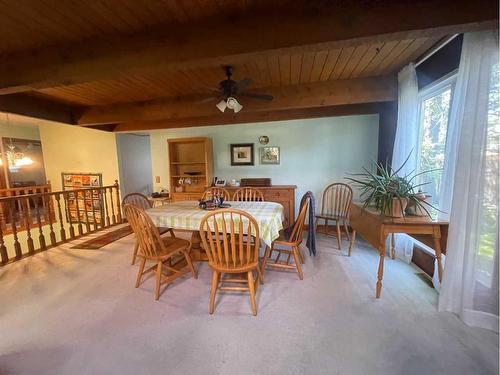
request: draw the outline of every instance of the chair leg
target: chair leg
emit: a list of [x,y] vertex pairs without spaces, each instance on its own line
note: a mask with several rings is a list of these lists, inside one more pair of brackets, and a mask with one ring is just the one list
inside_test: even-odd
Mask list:
[[136,281],[135,288],[138,288],[140,284],[146,261],[146,259],[145,258],[141,258],[141,261],[139,270]]
[[325,229],[324,234],[327,235],[328,235],[328,219],[325,219]]
[[303,274],[300,259],[300,257],[298,253],[298,248],[294,246],[292,250],[296,266],[299,276],[300,280],[303,280]]
[[139,243],[137,239],[136,238],[134,249],[132,259],[132,263],[130,264],[134,265],[136,260],[137,255],[139,247]]
[[218,286],[219,278],[220,273],[214,270],[212,274],[212,279],[210,295],[209,308],[209,314],[213,314],[214,313],[215,303],[215,299]]
[[264,257],[261,268],[261,276],[262,284],[264,281],[264,275],[267,264],[267,261],[270,255],[272,244],[271,247],[267,246],[266,245],[266,250],[264,256]]
[[316,234],[318,226],[319,222],[319,218],[316,218],[314,225],[314,230]]
[[186,251],[182,253],[184,254],[184,256],[189,267],[191,271],[193,278],[196,279],[198,278],[197,273],[194,267],[190,256],[188,252]]
[[339,249],[340,250],[342,250],[341,245],[341,235],[340,224],[338,220],[336,222],[337,234],[337,238]]
[[248,277],[248,284],[250,295],[250,299],[252,310],[253,315],[255,316],[257,315],[257,311],[255,295],[255,285],[253,275],[253,271],[248,271],[247,275]]
[[302,264],[306,263],[305,262],[305,260],[304,256],[300,250],[300,248],[298,248],[298,253]]
[[258,277],[257,275],[260,284],[264,284],[263,283],[262,273],[260,267],[257,267],[257,273]]
[[350,236],[349,231],[347,225],[347,221],[345,220],[343,221],[344,227],[348,241],[350,241]]
[[176,238],[175,234],[172,228],[170,228],[169,231],[170,235],[172,238]]
[[161,279],[162,273],[162,261],[158,261],[157,269],[156,282],[155,300],[159,300],[160,294]]
[[352,248],[355,242],[356,232],[357,231],[353,230],[352,235],[350,241],[348,253],[349,258],[350,257],[352,253]]

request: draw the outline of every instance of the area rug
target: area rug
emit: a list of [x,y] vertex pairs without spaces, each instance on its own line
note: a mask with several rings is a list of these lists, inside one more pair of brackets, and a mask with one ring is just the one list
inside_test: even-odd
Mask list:
[[128,225],[109,232],[81,243],[75,246],[71,247],[71,249],[98,249],[106,245],[131,234],[132,232],[130,225]]

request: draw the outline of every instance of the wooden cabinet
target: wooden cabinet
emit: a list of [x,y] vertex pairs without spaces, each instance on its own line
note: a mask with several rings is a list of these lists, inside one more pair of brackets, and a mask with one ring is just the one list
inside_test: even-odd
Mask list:
[[211,139],[206,137],[194,137],[192,138],[184,138],[168,139],[169,166],[170,178],[170,190],[173,201],[192,200],[200,199],[202,194],[212,183],[213,178],[212,143]]
[[[295,192],[296,186],[292,185],[274,185],[276,186],[264,187],[255,187],[264,193],[264,199],[267,201],[279,203],[283,205],[284,209],[284,221],[283,226],[286,227],[293,225],[295,218]],[[178,193],[173,195],[173,201],[194,200],[200,200],[203,193]],[[226,187],[224,188],[229,191],[231,197],[239,187]]]

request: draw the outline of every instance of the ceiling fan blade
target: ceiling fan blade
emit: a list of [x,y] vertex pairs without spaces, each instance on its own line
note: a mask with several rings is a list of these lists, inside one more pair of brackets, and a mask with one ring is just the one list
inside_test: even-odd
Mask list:
[[251,85],[252,85],[253,81],[253,80],[249,78],[245,78],[245,79],[238,81],[237,84],[238,92],[242,92],[243,91]]
[[264,94],[253,93],[247,92],[242,92],[244,93],[239,93],[240,96],[244,96],[256,99],[265,100],[273,100],[273,96],[272,95]]
[[220,97],[216,96],[211,96],[206,98],[194,101],[194,103],[199,104],[208,103],[214,101],[220,100]]

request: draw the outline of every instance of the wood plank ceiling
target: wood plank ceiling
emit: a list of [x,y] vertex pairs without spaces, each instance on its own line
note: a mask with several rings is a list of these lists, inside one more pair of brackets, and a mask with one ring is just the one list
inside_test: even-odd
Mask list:
[[[254,81],[252,88],[260,88],[291,85],[343,79],[378,76],[394,74],[409,62],[414,60],[439,41],[442,37],[428,37],[413,39],[343,48],[295,54],[286,54],[254,59],[241,64],[234,64],[234,79],[249,77]],[[225,76],[220,65],[174,71],[166,71],[123,77],[118,79],[98,81],[39,90],[39,92],[53,98],[73,104],[93,106],[124,102],[143,101],[163,97],[172,97],[201,94],[209,94],[211,88],[215,88]]]
[[[250,77],[253,81],[251,89],[276,92],[280,88],[292,87],[322,93],[324,89],[334,90],[339,79],[360,88],[367,77],[387,77],[388,82],[395,82],[395,75],[403,66],[416,59],[450,33],[499,26],[492,0],[478,0],[481,4],[472,5],[465,1],[437,0],[421,0],[402,2],[387,0],[369,1],[329,1],[203,0],[88,0],[0,0],[0,110],[22,112],[23,104],[12,106],[13,102],[29,103],[38,98],[41,105],[59,103],[65,113],[59,117],[70,123],[91,124],[78,121],[96,108],[106,110],[111,106],[173,100],[188,104],[190,99],[207,97],[224,77],[221,63],[232,63],[236,80]],[[167,58],[165,51],[148,50],[150,40],[153,48],[161,48],[172,35],[178,45],[185,49],[193,39],[200,44],[192,49],[207,47],[207,57],[180,57],[177,63],[174,50]],[[164,127],[204,123],[194,109],[178,114],[172,105],[175,122],[165,121]],[[131,67],[116,65],[116,72],[102,64],[106,59],[107,40],[115,58],[131,59]],[[393,90],[382,93],[374,92],[372,102],[396,98]],[[280,27],[273,20],[283,18],[283,35],[276,34],[277,29],[269,30],[269,39],[262,27]],[[148,63],[143,69],[134,69],[141,57],[142,46]],[[224,40],[217,41],[216,35],[229,35],[226,55],[216,52],[225,49]],[[240,46],[231,42],[231,36],[249,36]],[[338,101],[338,105],[359,104],[351,96]],[[308,100],[307,108],[324,106],[321,97],[316,102]],[[216,112],[206,117],[207,123],[217,123],[215,116],[225,116]],[[289,107],[279,106],[255,110],[268,112]],[[297,25],[297,44],[288,30],[294,30],[294,21]],[[266,23],[266,15],[275,13],[279,16]],[[256,118],[281,118],[260,113]],[[128,43],[138,35],[143,38],[134,44]],[[452,3],[449,21],[443,19]],[[36,117],[36,110],[29,108],[25,112]],[[171,63],[157,63],[162,55]],[[288,14],[300,15],[286,22]],[[147,121],[137,126],[142,129],[148,128]],[[289,108],[295,111],[301,109],[299,100],[297,106]],[[429,9],[436,9],[436,15],[429,15]],[[292,95],[295,90],[278,91]],[[412,13],[409,7],[414,5],[417,13]],[[78,72],[78,79],[74,78],[71,72]],[[142,116],[129,121],[148,119]],[[10,80],[22,76],[17,83]],[[165,29],[167,37],[159,35]],[[310,29],[317,24],[318,31]],[[304,29],[312,31],[310,37]],[[154,127],[159,127],[156,117]],[[252,19],[256,25],[252,31]],[[110,75],[102,73],[110,69]],[[185,124],[178,118],[186,118]],[[214,34],[215,41],[208,39]],[[72,114],[66,118],[69,109]]]

